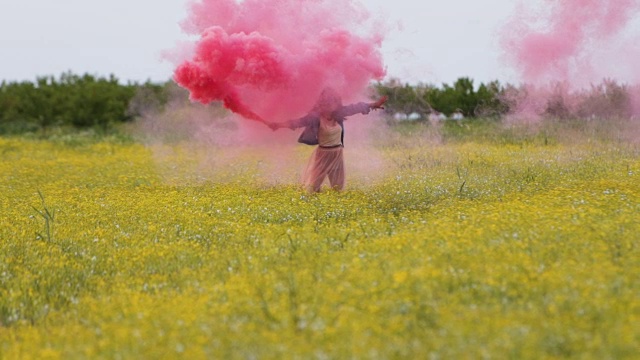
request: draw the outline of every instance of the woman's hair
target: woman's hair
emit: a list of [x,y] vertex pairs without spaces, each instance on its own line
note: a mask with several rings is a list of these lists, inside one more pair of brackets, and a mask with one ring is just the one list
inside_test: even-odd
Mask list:
[[342,107],[342,101],[340,96],[336,90],[330,87],[325,87],[320,95],[320,96],[313,109],[316,112],[321,112],[328,111],[332,112]]

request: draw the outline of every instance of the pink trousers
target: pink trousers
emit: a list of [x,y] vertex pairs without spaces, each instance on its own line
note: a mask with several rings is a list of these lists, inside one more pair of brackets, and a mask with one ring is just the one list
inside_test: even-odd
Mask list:
[[309,191],[319,192],[323,182],[327,176],[333,189],[340,190],[344,189],[345,178],[345,174],[343,152],[343,147],[329,148],[325,148],[317,147],[312,154],[308,164],[303,174],[302,181],[306,189]]

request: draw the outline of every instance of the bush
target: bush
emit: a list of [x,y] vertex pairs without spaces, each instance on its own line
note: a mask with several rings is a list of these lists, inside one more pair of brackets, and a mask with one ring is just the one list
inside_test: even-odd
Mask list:
[[147,83],[140,85],[136,83],[123,84],[113,75],[107,78],[87,74],[80,76],[68,72],[63,74],[59,78],[49,77],[38,77],[35,82],[1,82],[0,87],[0,134],[14,134],[41,130],[46,133],[49,128],[56,126],[70,126],[81,129],[94,128],[106,133],[113,125],[130,121],[138,114],[129,107],[131,101],[137,93],[143,90],[151,93],[160,102],[166,102],[166,97],[163,96],[164,86]]

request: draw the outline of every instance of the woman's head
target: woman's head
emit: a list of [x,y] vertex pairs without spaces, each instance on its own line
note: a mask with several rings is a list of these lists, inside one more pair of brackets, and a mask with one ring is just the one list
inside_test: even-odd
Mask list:
[[340,96],[334,88],[326,87],[322,92],[314,108],[315,111],[319,113],[324,115],[328,115],[339,109],[342,105],[342,101]]

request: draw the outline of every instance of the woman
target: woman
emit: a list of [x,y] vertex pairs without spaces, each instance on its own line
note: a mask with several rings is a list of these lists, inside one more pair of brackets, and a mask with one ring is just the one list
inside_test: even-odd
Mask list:
[[270,123],[269,126],[273,129],[288,127],[293,130],[299,128],[306,127],[298,141],[310,145],[319,145],[312,154],[302,178],[304,186],[310,191],[319,192],[324,179],[328,177],[332,189],[340,190],[344,189],[345,177],[343,150],[344,128],[343,123],[346,117],[360,113],[367,114],[372,110],[381,109],[388,98],[384,97],[374,103],[357,103],[343,107],[341,99],[337,92],[331,88],[327,88],[322,93],[317,103],[309,114],[302,118],[282,123]]

